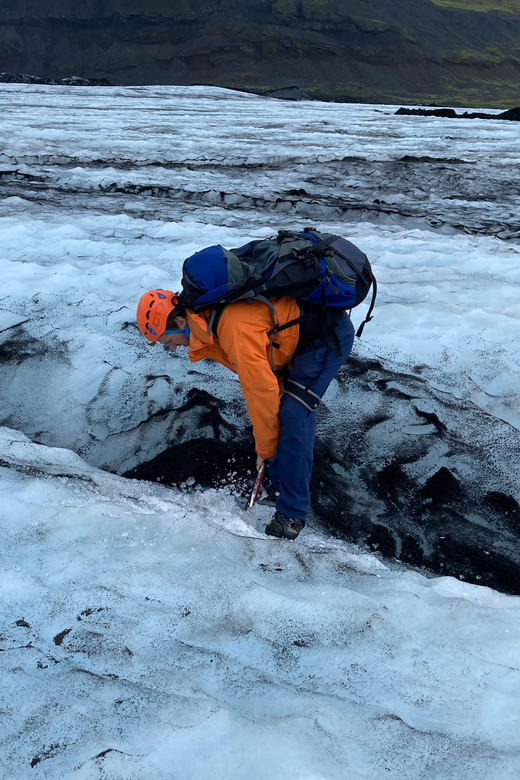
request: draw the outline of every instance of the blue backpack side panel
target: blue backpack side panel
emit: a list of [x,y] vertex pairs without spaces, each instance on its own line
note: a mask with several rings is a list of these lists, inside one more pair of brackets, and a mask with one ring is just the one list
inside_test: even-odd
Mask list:
[[220,245],[214,245],[203,249],[186,259],[183,266],[183,288],[188,304],[197,310],[215,305],[228,295],[242,286],[248,280],[249,270],[247,264],[242,262],[234,255]]
[[326,261],[322,258],[320,261],[320,281],[316,288],[303,299],[312,304],[325,305],[334,308],[346,309],[354,306],[357,298],[355,288],[355,286],[339,279],[333,274],[328,273],[328,267]]
[[189,257],[185,262],[183,270],[192,285],[199,288],[202,292],[206,292],[227,285],[228,281],[228,271],[225,252],[222,246],[218,245],[214,245],[203,249]]

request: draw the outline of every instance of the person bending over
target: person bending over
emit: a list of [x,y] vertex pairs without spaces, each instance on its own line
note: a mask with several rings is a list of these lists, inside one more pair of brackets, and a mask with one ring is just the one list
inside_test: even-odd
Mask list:
[[177,294],[167,290],[153,290],[144,294],[138,304],[137,321],[140,331],[149,342],[162,344],[174,350],[179,346],[186,346],[192,363],[207,358],[218,362],[237,374],[253,429],[258,469],[267,463],[270,481],[277,494],[275,515],[266,525],[265,534],[294,540],[305,525],[310,506],[309,484],[312,470],[316,409],[328,386],[350,354],[354,337],[354,328],[346,312],[301,303],[291,297],[272,298],[277,325],[282,326],[306,314],[302,321],[272,335],[273,322],[271,308],[259,300],[230,302],[220,313],[216,327],[209,328],[211,310],[196,313],[185,307]]

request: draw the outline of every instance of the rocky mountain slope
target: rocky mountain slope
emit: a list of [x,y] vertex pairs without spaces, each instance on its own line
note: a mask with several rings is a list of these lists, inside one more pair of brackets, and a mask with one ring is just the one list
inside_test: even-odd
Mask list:
[[431,102],[507,106],[517,105],[520,99],[520,1],[516,0],[398,0],[232,0],[85,0],[81,4],[68,0],[3,0],[0,9],[0,71],[23,72],[60,78],[74,76],[109,79],[113,84],[179,84],[208,83],[263,92],[297,85],[306,95],[341,101]]

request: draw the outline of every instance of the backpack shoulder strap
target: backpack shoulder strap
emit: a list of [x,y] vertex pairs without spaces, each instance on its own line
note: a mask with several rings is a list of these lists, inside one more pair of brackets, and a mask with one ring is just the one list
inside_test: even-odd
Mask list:
[[367,272],[369,275],[372,282],[372,293],[371,302],[367,314],[365,318],[360,325],[356,333],[356,337],[361,337],[364,329],[365,325],[373,319],[372,314],[374,307],[377,294],[377,282],[372,270],[367,268]]

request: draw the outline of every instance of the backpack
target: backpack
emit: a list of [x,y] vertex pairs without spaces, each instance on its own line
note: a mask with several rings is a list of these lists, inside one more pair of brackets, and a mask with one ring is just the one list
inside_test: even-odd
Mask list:
[[269,299],[278,296],[291,296],[303,301],[321,306],[325,318],[325,310],[330,307],[334,309],[352,309],[364,300],[372,285],[372,298],[367,315],[355,334],[360,337],[366,323],[371,320],[377,291],[377,283],[366,255],[351,242],[336,235],[320,232],[307,227],[301,232],[279,230],[277,236],[254,241],[229,251],[220,245],[207,247],[186,259],[183,265],[181,299],[186,306],[195,311],[212,308],[207,332],[216,331],[216,319],[227,304],[240,300],[260,300],[270,306],[274,325],[270,336],[301,321],[306,314],[281,326],[275,324],[274,308]]

